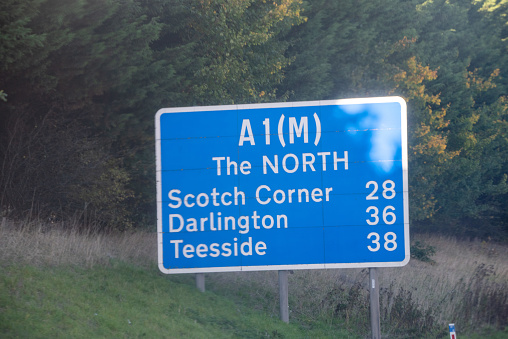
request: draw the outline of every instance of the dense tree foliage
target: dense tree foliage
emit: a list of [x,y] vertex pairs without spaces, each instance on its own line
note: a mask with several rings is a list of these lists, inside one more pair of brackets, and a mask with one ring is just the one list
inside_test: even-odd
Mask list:
[[508,141],[507,137],[508,91],[508,2],[504,0],[465,1],[443,0],[336,1],[316,0],[304,2],[297,0],[109,0],[5,0],[0,5],[0,206],[4,215],[19,216],[31,210],[45,216],[66,217],[74,215],[117,227],[154,222],[153,115],[160,107],[324,99],[389,95],[401,95],[408,101],[411,222],[421,228],[435,228],[477,236],[497,236],[508,233]]
[[408,101],[410,198],[411,222],[417,226],[457,232],[474,236],[499,235],[507,232],[506,185],[507,163],[505,153],[508,148],[506,130],[508,63],[507,56],[508,32],[507,19],[508,1],[391,1],[380,3],[365,1],[345,1],[335,2],[315,0],[307,4],[308,21],[292,30],[288,37],[293,44],[289,51],[297,58],[288,70],[284,89],[292,92],[292,100],[306,100],[320,98],[333,98],[387,95],[400,95]]
[[278,40],[279,34],[301,22],[298,1],[282,0],[268,3],[249,0],[225,1],[189,1],[185,0],[149,1],[40,0],[36,1],[7,1],[0,5],[1,46],[1,68],[0,87],[4,100],[0,109],[2,175],[0,185],[2,191],[1,204],[3,213],[23,214],[35,208],[38,213],[65,216],[72,215],[76,210],[103,224],[128,226],[134,219],[153,218],[154,167],[153,148],[153,117],[158,108],[184,105],[253,102],[277,100],[275,88],[282,80],[283,69],[291,60],[284,55],[287,44]]

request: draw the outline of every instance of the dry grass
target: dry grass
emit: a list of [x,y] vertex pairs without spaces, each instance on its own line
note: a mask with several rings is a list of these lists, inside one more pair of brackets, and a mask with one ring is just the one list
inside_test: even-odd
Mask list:
[[[455,323],[463,329],[467,328],[471,330],[485,326],[494,326],[501,327],[508,325],[508,247],[490,242],[478,241],[465,241],[437,236],[417,235],[413,240],[432,246],[436,249],[432,264],[413,259],[403,268],[383,268],[378,270],[381,289],[381,309],[384,332],[396,338],[397,334],[413,335],[432,332],[436,335],[443,334],[449,323]],[[339,319],[354,328],[364,328],[367,334],[369,330],[368,314],[368,269],[339,269],[329,270],[295,271],[289,279],[291,317],[312,322],[318,318],[327,317],[332,321]],[[253,307],[262,308],[277,315],[278,309],[278,291],[277,272],[249,272],[251,273],[215,274],[210,277],[216,288],[227,286],[225,293],[234,293],[251,299]],[[248,284],[253,285],[247,292],[242,289]]]
[[[431,258],[436,262],[432,264],[412,259],[406,267],[379,269],[381,292],[382,321],[385,325],[384,331],[393,336],[415,330],[425,333],[437,328],[446,329],[447,323],[455,323],[460,327],[477,328],[484,326],[495,326],[502,327],[508,325],[508,246],[482,241],[462,241],[452,238],[418,235],[413,239],[436,248],[436,254]],[[107,265],[112,258],[156,269],[157,251],[156,233],[138,232],[120,232],[100,233],[92,231],[81,231],[77,224],[44,225],[38,222],[15,223],[4,218],[0,226],[0,264],[21,263],[36,265],[76,265],[90,267],[96,265]],[[320,319],[338,320],[354,328],[364,328],[368,333],[368,269],[339,269],[327,270],[294,271],[289,280],[291,317],[305,322]],[[277,271],[212,274],[207,275],[207,289],[249,300],[249,304],[254,308],[263,309],[276,316],[278,312],[278,286]]]
[[458,304],[451,299],[458,299],[468,293],[477,293],[481,297],[493,292],[492,289],[501,288],[508,288],[508,247],[493,243],[478,240],[469,242],[448,238],[433,236],[419,236],[418,239],[437,248],[434,258],[435,264],[431,265],[417,260],[411,260],[407,266],[401,269],[391,268],[383,270],[381,283],[386,286],[393,282],[398,288],[402,287],[411,290],[416,301],[425,309],[439,309],[437,320],[443,322],[454,322],[455,311]]
[[3,218],[0,227],[0,263],[24,263],[36,266],[47,265],[76,265],[90,267],[98,264],[102,265],[108,264],[111,259],[117,259],[132,262],[139,265],[156,265],[157,257],[156,233],[138,232],[96,232],[91,229],[85,231],[79,228],[77,224],[72,222],[64,224],[52,224],[48,225],[37,221],[14,222]]

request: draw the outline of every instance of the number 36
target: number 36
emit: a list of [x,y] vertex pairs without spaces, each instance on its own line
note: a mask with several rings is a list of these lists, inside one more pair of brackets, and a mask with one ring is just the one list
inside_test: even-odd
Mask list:
[[[385,224],[390,225],[394,224],[396,220],[396,215],[392,212],[396,209],[392,206],[388,206],[384,208],[383,213],[383,220]],[[370,225],[377,225],[379,221],[379,219],[378,215],[379,211],[377,207],[373,206],[369,206],[366,211],[367,213],[371,213],[370,217],[372,218],[365,221]]]

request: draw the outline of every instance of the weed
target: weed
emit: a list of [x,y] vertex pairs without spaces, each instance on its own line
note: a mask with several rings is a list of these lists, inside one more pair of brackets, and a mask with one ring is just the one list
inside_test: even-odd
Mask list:
[[[477,241],[465,242],[452,238],[419,236],[412,247],[422,250],[418,260],[412,260],[407,266],[400,268],[384,268],[379,271],[382,334],[392,337],[435,337],[443,334],[448,323],[455,322],[462,330],[471,333],[487,328],[502,329],[508,325],[508,247],[491,242],[485,243]],[[61,283],[54,281],[49,288],[26,289],[32,282],[27,278],[34,274],[22,269],[27,265],[53,270],[59,267],[89,269],[81,272],[81,280],[89,282],[88,291],[94,295],[107,295],[108,302],[126,305],[131,298],[126,290],[128,284],[135,284],[140,295],[136,305],[143,307],[149,303],[145,296],[160,292],[162,288],[148,283],[136,284],[146,270],[160,276],[156,268],[157,248],[156,234],[145,232],[101,232],[72,225],[44,224],[34,220],[15,222],[3,218],[0,227],[0,268],[5,289],[0,299],[0,316],[16,298],[24,298],[23,291],[31,294],[31,299],[22,301],[39,308],[48,296],[55,293],[54,288],[66,289]],[[329,331],[341,328],[365,337],[370,333],[367,269],[341,269],[337,270],[308,270],[296,271],[289,276],[289,291],[290,323],[296,323],[306,333],[326,333],[320,337],[330,337]],[[207,289],[232,301],[235,314],[246,309],[264,313],[271,319],[278,319],[279,306],[277,271],[206,274]],[[160,311],[165,320],[185,315],[189,321],[175,336],[185,334],[185,326],[203,326],[212,321],[222,328],[232,328],[239,325],[228,317],[204,315],[198,305],[186,306],[180,301],[183,296],[175,294]],[[262,331],[250,328],[237,328],[232,336],[279,337],[285,332],[277,328]],[[170,275],[174,286],[193,286],[195,278],[191,275]],[[104,318],[88,318],[87,323],[92,329],[107,325]],[[48,314],[65,319],[65,313],[58,307],[48,309]],[[120,283],[107,274],[107,270],[115,270],[125,280]],[[198,294],[201,301],[205,299],[212,303],[218,302],[213,294]],[[126,261],[140,268],[139,275],[122,266]],[[135,326],[139,323],[129,315],[127,319]],[[63,319],[59,326],[70,328]],[[16,332],[19,337],[28,337],[21,332]],[[24,272],[22,276],[15,274],[16,270]],[[426,258],[433,260],[430,266]]]
[[505,281],[497,281],[495,278],[496,273],[493,265],[487,265],[481,262],[474,270],[473,276],[470,281],[466,283],[462,282],[457,288],[463,291],[458,299],[459,311],[457,315],[465,322],[472,326],[479,323],[482,323],[501,328],[505,326],[508,318],[508,283]]
[[410,253],[411,251],[411,258],[415,259],[432,264],[435,264],[435,261],[430,258],[435,254],[435,247],[427,245],[424,245],[423,243],[419,241],[415,241],[411,246]]
[[411,291],[402,287],[396,290],[393,283],[387,288],[382,288],[380,292],[380,299],[382,314],[382,322],[387,324],[386,331],[395,334],[402,334],[414,337],[422,333],[427,333],[435,331],[436,325],[431,309],[424,309],[415,299]]

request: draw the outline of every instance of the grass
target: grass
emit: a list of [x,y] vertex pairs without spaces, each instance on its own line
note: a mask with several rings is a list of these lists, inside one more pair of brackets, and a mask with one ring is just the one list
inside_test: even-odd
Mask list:
[[417,303],[424,309],[437,310],[433,313],[437,322],[442,324],[451,323],[461,323],[463,328],[474,327],[481,323],[491,323],[500,326],[506,325],[508,317],[508,247],[497,244],[480,241],[474,241],[466,242],[451,238],[426,236],[425,242],[432,243],[436,250],[436,254],[433,259],[437,264],[431,265],[416,261],[411,262],[407,269],[398,271],[394,269],[387,269],[381,283],[385,285],[392,281],[398,287],[410,288]]
[[78,223],[44,224],[37,220],[29,220],[16,223],[3,218],[0,227],[0,258],[5,262],[12,262],[42,266],[49,266],[72,265],[88,267],[108,264],[111,259],[117,259],[142,266],[153,265],[157,258],[157,238],[155,233],[141,232],[118,232],[102,233],[96,232],[91,228],[83,230]]
[[[329,337],[329,328],[302,329],[296,324],[286,324],[265,314],[237,304],[213,293],[200,293],[185,279],[175,281],[153,271],[118,262],[114,262],[108,267],[79,268],[55,267],[42,269],[31,266],[14,266],[4,267],[0,280],[0,331],[2,338],[181,338],[261,338]],[[337,336],[341,335],[338,329],[332,329]]]
[[26,224],[18,230],[18,225],[6,225],[5,220],[0,232],[0,337],[5,338],[229,338],[356,338],[350,332],[322,323],[317,323],[311,328],[296,323],[286,324],[280,321],[277,316],[254,309],[247,303],[237,303],[230,298],[211,292],[201,293],[196,290],[192,275],[165,276],[158,271],[152,244],[145,246],[155,239],[153,234],[143,233],[99,235],[92,232],[82,233],[77,230],[45,230],[39,226]]
[[[491,328],[486,328],[479,332],[471,335],[461,335],[460,338],[463,339],[486,339],[484,338],[493,339],[504,339],[508,338],[508,327],[503,330],[499,330]],[[449,337],[448,335],[447,337],[443,337],[443,339],[448,339]]]
[[[432,244],[436,251],[431,263],[413,260],[404,268],[386,268],[378,270],[381,289],[381,332],[389,337],[439,337],[448,335],[448,323],[455,323],[461,336],[477,332],[482,333],[483,328],[499,331],[501,337],[508,337],[503,330],[508,324],[508,246],[480,241],[462,241],[452,238],[418,235],[415,239],[422,244]],[[368,274],[368,269],[295,271],[289,278],[291,320],[310,325],[316,321],[325,321],[332,324],[340,323],[347,329],[368,337],[370,329],[369,317]],[[248,300],[253,307],[275,315],[278,310],[276,272],[251,272],[208,275],[209,284],[217,293],[232,296],[240,300]]]
[[[359,338],[369,336],[370,331],[368,307],[368,270],[360,269],[295,271],[289,278],[290,300],[290,325],[278,320],[278,297],[277,272],[255,272],[206,274],[206,294],[196,291],[193,275],[161,275],[156,266],[156,234],[147,232],[99,233],[81,230],[76,224],[46,225],[36,221],[17,223],[3,219],[0,228],[0,338],[45,338],[49,337],[126,338],[140,337],[181,338]],[[431,261],[411,260],[406,267],[380,269],[382,334],[391,338],[433,337],[448,338],[448,323],[455,323],[460,338],[508,338],[508,246],[478,241],[466,242],[451,238],[419,235],[415,240],[422,246],[432,245],[436,252]]]

